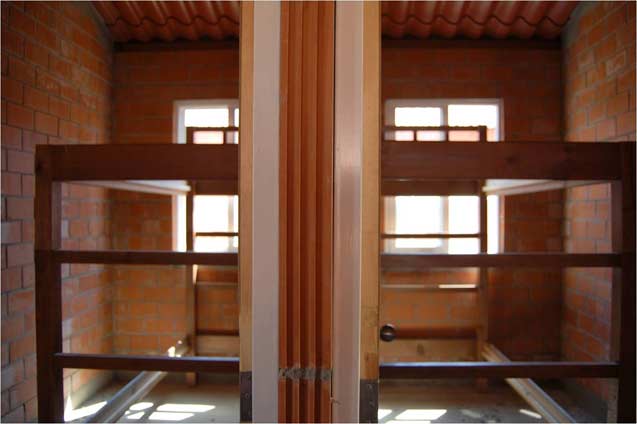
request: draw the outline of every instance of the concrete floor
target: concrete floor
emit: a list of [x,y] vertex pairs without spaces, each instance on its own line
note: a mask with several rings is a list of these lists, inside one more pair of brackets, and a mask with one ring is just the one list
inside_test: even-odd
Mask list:
[[[540,423],[546,421],[531,408],[505,383],[492,383],[486,391],[478,391],[472,381],[406,381],[394,380],[380,382],[379,422],[392,424],[461,423],[477,422],[482,423]],[[179,383],[162,381],[146,398],[132,406],[119,423],[204,422],[239,422],[239,389],[237,384],[204,382],[192,387]],[[124,383],[114,383],[101,391],[77,409],[75,421],[81,421],[103,402],[111,397]],[[594,418],[575,406],[563,391],[552,389],[551,394],[579,422],[596,422]]]
[[[219,383],[201,383],[196,386],[190,387],[182,383],[175,383],[163,381],[159,384],[142,400],[133,405],[118,422],[123,423],[159,423],[163,422],[184,423],[192,423],[239,422],[239,388],[237,384]],[[115,382],[102,390],[78,408],[78,412],[82,413],[82,408],[97,408],[100,404],[111,397],[124,385],[120,382]],[[85,415],[73,421],[81,422],[86,419]],[[93,413],[97,411],[84,409],[83,411]]]
[[[536,412],[505,383],[492,383],[486,391],[478,391],[473,381],[408,381],[394,380],[392,381],[382,381],[380,386],[379,415],[379,422],[396,424],[449,423],[540,423],[546,421]],[[565,393],[560,392],[560,404],[579,422],[597,422],[594,418],[575,406]]]

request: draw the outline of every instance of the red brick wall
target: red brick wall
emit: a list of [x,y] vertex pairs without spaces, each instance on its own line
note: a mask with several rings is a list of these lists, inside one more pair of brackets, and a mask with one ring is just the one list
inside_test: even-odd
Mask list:
[[[522,43],[504,48],[502,44],[483,47],[456,46],[452,47],[428,47],[425,40],[422,47],[385,47],[382,54],[382,100],[406,98],[420,99],[443,98],[501,98],[504,110],[502,125],[505,141],[561,141],[561,123],[562,107],[560,95],[562,89],[561,52],[559,48],[548,49],[528,46]],[[560,273],[531,270],[523,270],[507,273],[491,270],[491,301],[489,311],[490,339],[506,353],[515,358],[559,358],[559,330],[554,327],[560,316],[561,294],[559,290]],[[562,248],[561,225],[561,196],[556,193],[527,196],[510,196],[501,203],[504,210],[504,250],[511,252],[520,251],[558,251]],[[384,290],[381,304],[400,310],[400,301]],[[467,304],[464,294],[457,300],[450,300],[452,306]],[[420,319],[420,325],[433,325],[432,321]]]
[[[600,2],[579,5],[565,33],[563,62],[564,76],[565,137],[569,141],[583,142],[634,141],[636,136],[635,121],[635,2]],[[565,272],[563,292],[564,302],[562,328],[562,352],[564,360],[607,360],[610,354],[610,317],[611,271],[604,269],[570,269]],[[566,191],[564,237],[567,252],[611,252],[610,228],[609,185],[603,184]],[[584,385],[603,398],[608,398],[608,385],[600,380],[581,380]]]
[[[94,18],[92,8],[83,3],[42,2],[37,3],[2,2],[2,51],[1,55],[2,91],[2,274],[2,421],[12,422],[36,419],[37,412],[36,381],[33,240],[34,151],[37,144],[107,143],[110,135],[111,45],[102,27]],[[64,321],[63,325],[64,349],[77,352],[94,351],[110,351],[111,340],[110,317],[110,292],[107,288],[104,269],[100,267],[66,266],[63,271]],[[65,247],[91,248],[108,246],[108,215],[106,191],[65,185],[63,189],[63,243]],[[73,401],[76,405],[91,387],[81,387],[94,372],[65,372],[65,390],[75,392]],[[107,378],[109,374],[101,374],[95,383]]]
[[[115,53],[114,73],[115,77],[113,105],[113,143],[173,143],[173,103],[178,100],[201,99],[238,99],[239,62],[238,49],[211,50],[123,51]],[[164,350],[186,332],[186,283],[183,267],[117,267],[115,283],[117,288],[114,297],[115,319],[115,351],[120,352],[159,352]],[[114,200],[112,232],[115,248],[172,250],[172,223],[170,196],[135,194],[119,192]],[[226,328],[238,307],[237,299],[224,293],[224,289],[201,288],[199,292],[201,297],[199,315],[205,326],[213,328]],[[214,306],[207,303],[210,297],[216,299]]]

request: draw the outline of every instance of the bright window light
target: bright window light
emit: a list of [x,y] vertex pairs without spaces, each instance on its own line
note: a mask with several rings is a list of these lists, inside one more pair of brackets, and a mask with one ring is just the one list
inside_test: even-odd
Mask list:
[[153,403],[151,402],[140,402],[133,405],[128,409],[131,411],[142,411],[149,408],[153,406]]
[[175,422],[182,421],[191,417],[195,415],[193,413],[177,412],[153,412],[148,419],[158,421],[168,421]]
[[214,405],[200,404],[183,404],[165,403],[167,404],[160,405],[157,409],[157,411],[185,412],[201,413],[210,411],[216,407]]
[[125,419],[130,420],[138,420],[142,418],[144,414],[143,410],[142,412],[138,412],[133,414],[127,415],[124,416]]
[[[238,232],[238,196],[227,196],[215,195],[213,196],[195,196],[194,201],[194,216],[193,227],[195,232]],[[238,237],[220,236],[202,236],[195,239],[195,251],[208,252],[219,252],[236,251],[238,247]]]
[[542,416],[539,414],[533,411],[531,411],[527,409],[520,409],[519,412],[524,415],[540,420],[542,419]]
[[107,402],[105,401],[100,402],[79,408],[73,409],[70,397],[66,405],[64,416],[65,421],[72,421],[76,420],[93,415],[101,409]]
[[[395,222],[395,234],[433,234],[442,232],[442,206],[441,197],[437,196],[395,196],[396,217]],[[396,239],[395,244],[396,248],[432,248],[439,247],[442,243],[440,239]]]
[[388,416],[393,411],[390,409],[378,409],[378,420],[380,420]]
[[[437,107],[397,107],[394,112],[395,126],[440,126],[442,122],[442,109]],[[438,141],[443,139],[443,135],[438,131],[418,131],[417,138],[418,141]],[[413,141],[413,131],[396,131],[395,139],[401,141]]]
[[499,109],[497,105],[493,104],[450,104],[448,107],[448,125],[453,126],[476,126],[487,125],[487,141],[497,141],[499,136],[498,131]]
[[228,107],[218,107],[216,108],[190,108],[185,110],[184,123],[186,127],[225,127],[229,125],[229,111]]
[[477,287],[477,285],[475,284],[440,284],[439,283],[438,288],[443,289],[452,289],[450,290],[457,289],[473,289]]
[[434,420],[439,418],[444,415],[448,411],[445,409],[408,409],[396,416],[396,420]]

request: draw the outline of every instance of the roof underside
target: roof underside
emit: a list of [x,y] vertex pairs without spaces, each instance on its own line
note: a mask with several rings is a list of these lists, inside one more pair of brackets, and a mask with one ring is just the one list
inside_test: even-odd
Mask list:
[[[578,2],[564,1],[383,1],[382,6],[382,35],[393,39],[414,38],[418,39],[441,38],[451,39],[458,38],[479,39],[483,38],[504,39],[552,39],[558,37]],[[136,41],[140,42],[209,39],[214,40],[237,39],[239,35],[239,1],[93,1],[94,5],[106,24],[116,42]]]

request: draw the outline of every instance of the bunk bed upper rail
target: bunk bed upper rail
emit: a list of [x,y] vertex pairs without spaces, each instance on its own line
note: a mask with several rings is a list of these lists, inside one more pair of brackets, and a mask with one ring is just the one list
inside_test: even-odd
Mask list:
[[441,143],[396,141],[381,144],[381,174],[384,179],[451,180],[506,179],[596,180],[617,180],[621,178],[620,156],[623,143],[515,142],[486,143],[464,142]]

